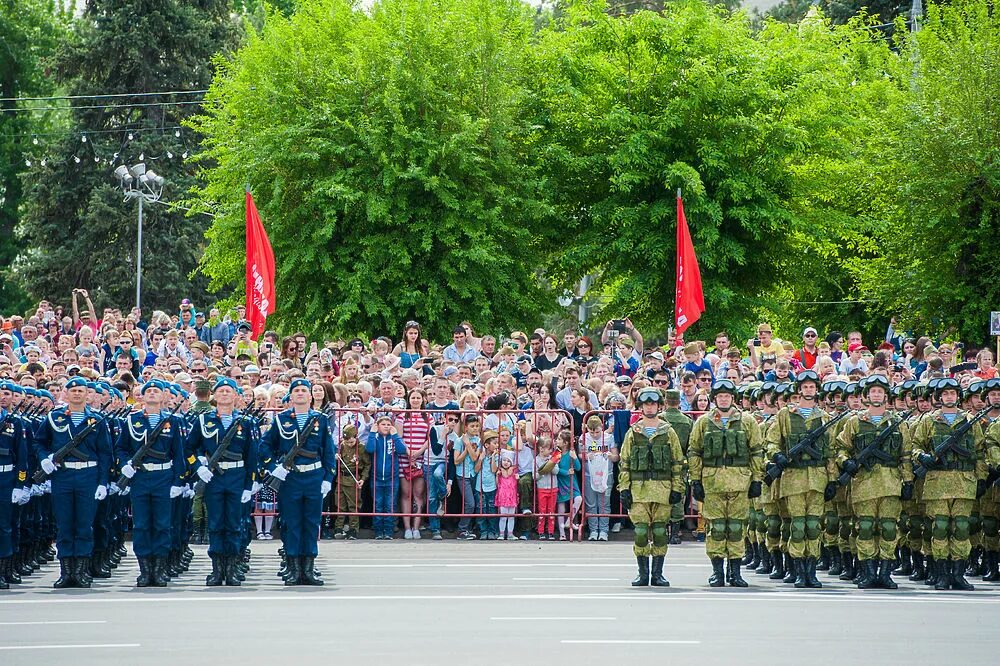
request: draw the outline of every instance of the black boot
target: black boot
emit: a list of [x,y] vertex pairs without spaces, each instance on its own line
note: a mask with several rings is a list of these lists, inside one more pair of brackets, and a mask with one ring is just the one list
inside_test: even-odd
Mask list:
[[1000,554],[996,551],[987,551],[984,556],[986,563],[986,572],[982,579],[986,582],[995,582],[1000,581]]
[[839,548],[835,547],[830,547],[830,567],[826,574],[833,576],[839,576],[843,572],[841,554]]
[[0,559],[0,589],[4,590],[9,589],[9,584],[6,578],[6,572],[10,559],[9,557]]
[[928,556],[927,561],[927,576],[925,580],[925,585],[936,587],[939,575],[941,570],[937,565],[936,559],[932,556]]
[[671,585],[663,575],[664,555],[658,555],[651,558],[650,583],[651,586],[662,587],[668,587]]
[[773,569],[771,554],[764,544],[760,544],[760,563],[754,572],[759,575],[763,575],[770,574]]
[[105,551],[101,550],[95,550],[91,559],[91,576],[94,578],[106,579],[111,577],[111,571],[107,564],[105,556]]
[[901,576],[908,576],[913,573],[912,556],[912,550],[908,547],[904,546],[899,549],[900,557],[900,564],[898,568],[894,569],[891,573]]
[[822,588],[822,583],[816,578],[817,564],[817,559],[814,557],[810,557],[805,559],[804,568],[804,573],[806,577],[806,588],[817,589]]
[[679,545],[682,543],[681,536],[681,522],[672,522],[669,526],[670,534],[669,545]]
[[12,562],[13,556],[0,560],[0,576],[8,586],[15,583],[11,580],[12,574]]
[[776,549],[770,552],[773,565],[773,570],[769,577],[772,580],[780,580],[784,579],[787,573],[783,554],[780,549]]
[[750,562],[746,565],[747,569],[753,571],[760,565],[761,553],[762,548],[760,543],[752,543],[750,552],[751,556]]
[[947,559],[934,559],[934,573],[935,577],[934,590],[948,590],[951,586],[952,561]]
[[925,581],[927,578],[927,570],[925,566],[923,554],[918,551],[911,550],[912,572],[909,576],[909,580],[914,582]]
[[[792,571],[789,575],[793,579],[794,587],[801,590],[807,586],[806,567],[805,558],[793,558],[791,567]],[[786,576],[786,581],[789,579]]]
[[150,565],[149,558],[141,557],[138,558],[139,571],[140,571],[139,575],[136,579],[136,587],[146,587],[150,585]]
[[730,586],[743,588],[748,587],[748,583],[741,577],[741,561],[738,559],[730,559],[728,562],[727,581]]
[[302,581],[303,585],[320,586],[324,585],[324,581],[316,576],[314,569],[314,564],[315,558],[311,556],[305,556],[301,558],[302,562]]
[[215,553],[210,553],[209,556],[212,563],[212,571],[206,578],[206,586],[221,586],[224,579],[223,565],[222,563],[223,557]]
[[242,582],[238,568],[240,556],[236,555],[230,555],[225,558],[225,584],[228,586],[241,586]]
[[786,569],[787,573],[782,582],[786,584],[794,584],[801,579],[800,576],[802,570],[795,567],[793,560],[790,555],[786,554],[785,556],[786,560]]
[[20,553],[15,553],[10,560],[8,564],[8,568],[6,576],[7,582],[10,584],[22,584],[22,579],[18,569],[20,557]]
[[726,576],[723,568],[724,566],[724,558],[716,557],[711,559],[713,573],[707,583],[712,587],[724,587],[726,582]]
[[297,585],[301,584],[302,571],[300,558],[296,556],[287,556],[289,573],[285,580],[285,585],[288,586]]
[[638,567],[638,574],[631,584],[634,587],[649,586],[650,582],[650,571],[649,558],[645,556],[636,556]]
[[816,569],[819,571],[829,571],[831,560],[830,548],[826,546],[821,546],[821,554]]
[[838,578],[844,581],[853,581],[857,572],[857,561],[855,556],[849,552],[842,552],[843,566],[842,571]]
[[951,588],[955,590],[968,591],[974,591],[975,587],[966,580],[968,562],[964,559],[952,560],[952,573],[950,578]]
[[166,572],[171,578],[179,576],[183,572],[180,560],[180,551],[175,549],[170,551],[168,557],[165,558],[166,564]]
[[856,586],[860,589],[876,589],[879,585],[878,575],[874,560],[861,560],[858,565],[859,580]]
[[60,589],[74,587],[76,583],[74,577],[74,563],[73,558],[59,557],[60,569],[60,577],[54,582],[53,587],[56,589]]
[[168,558],[164,556],[151,557],[151,570],[150,572],[151,586],[156,587],[167,587],[169,582],[168,569],[169,569]]
[[[878,575],[879,585],[883,588],[893,590],[898,589],[898,585],[892,580],[891,575],[893,573],[892,562],[888,560],[882,560],[880,563]],[[906,553],[906,561],[909,561],[909,553]]]
[[750,541],[749,538],[745,538],[744,541],[745,553],[741,560],[741,566],[748,566],[751,562],[753,558],[753,545]]
[[965,576],[978,577],[983,575],[982,557],[983,553],[983,548],[978,546],[971,549],[966,570],[964,571]]
[[81,588],[87,588],[91,587],[92,579],[89,574],[90,561],[90,557],[76,557],[74,560],[74,577],[77,582],[77,586]]

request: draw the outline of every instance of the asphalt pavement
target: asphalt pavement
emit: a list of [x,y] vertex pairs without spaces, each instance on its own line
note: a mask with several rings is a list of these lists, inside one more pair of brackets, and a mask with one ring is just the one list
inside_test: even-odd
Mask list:
[[699,543],[671,547],[665,569],[670,589],[630,588],[636,565],[625,539],[609,543],[400,541],[321,542],[317,564],[328,584],[321,588],[285,587],[277,577],[279,541],[258,541],[253,544],[253,567],[241,588],[205,588],[204,578],[210,568],[204,547],[197,547],[191,570],[164,589],[134,588],[137,566],[131,554],[109,580],[96,581],[91,590],[53,590],[56,563],[0,595],[0,665],[65,663],[70,664],[330,664],[345,659],[364,664],[606,664],[641,660],[652,664],[759,664],[988,664],[1000,662],[1000,585],[977,582],[976,592],[935,592],[923,585],[899,579],[899,591],[862,590],[820,574],[823,590],[799,590],[749,573],[750,589],[707,588],[711,568]]

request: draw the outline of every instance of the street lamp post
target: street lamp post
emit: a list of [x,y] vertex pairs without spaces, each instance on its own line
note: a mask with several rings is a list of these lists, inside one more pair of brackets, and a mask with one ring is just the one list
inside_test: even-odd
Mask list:
[[140,162],[130,167],[123,165],[118,166],[113,173],[120,185],[125,195],[125,201],[138,200],[138,222],[137,245],[136,278],[136,308],[141,308],[142,240],[143,218],[143,205],[145,201],[154,202],[159,201],[166,180],[152,170],[147,170],[145,163]]

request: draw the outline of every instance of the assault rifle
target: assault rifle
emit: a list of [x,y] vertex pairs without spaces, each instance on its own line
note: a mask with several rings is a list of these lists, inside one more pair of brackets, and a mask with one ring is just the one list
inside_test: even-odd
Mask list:
[[[138,471],[141,467],[145,458],[154,445],[165,426],[177,412],[181,406],[179,402],[170,413],[165,417],[161,417],[161,420],[153,430],[147,434],[143,443],[132,457],[132,466]],[[120,490],[123,491],[127,489],[131,483],[132,479],[122,474],[119,478],[117,484]]]
[[780,477],[790,461],[795,459],[802,455],[807,454],[814,459],[821,459],[822,453],[814,447],[820,438],[838,421],[852,412],[850,410],[846,410],[809,431],[788,451],[787,456],[782,456],[779,452],[772,461],[772,466],[764,473],[772,482]]
[[[974,452],[963,448],[958,445],[958,441],[965,436],[974,425],[988,414],[994,408],[990,407],[986,407],[956,429],[943,441],[933,450],[933,456],[936,461],[940,460],[941,456],[951,450],[961,457],[970,457]],[[927,467],[918,460],[914,464],[913,469],[914,477],[918,479],[924,478],[928,471]]]
[[[100,417],[96,419],[75,436],[65,445],[56,451],[52,456],[52,462],[57,466],[63,463],[65,459],[74,452],[78,444],[84,440],[90,433],[111,416],[111,413],[102,413]],[[43,469],[39,468],[33,476],[34,483],[39,484],[44,483],[49,476]],[[98,411],[102,412],[111,402],[109,399]]]
[[858,472],[860,467],[864,467],[867,471],[871,471],[876,460],[886,463],[892,462],[892,457],[882,450],[882,446],[915,410],[911,410],[901,415],[897,420],[889,422],[877,435],[874,440],[853,458],[857,466],[850,472],[845,470],[838,478],[837,483],[844,487]]
[[[296,441],[292,448],[284,454],[277,466],[284,467],[287,471],[291,472],[295,465],[295,460],[303,449],[308,437],[313,424],[320,414],[315,412],[307,421],[304,427],[297,436]],[[271,489],[277,491],[282,484],[282,480],[272,475],[270,475],[265,483]]]
[[[217,447],[205,466],[214,474],[221,474],[225,471],[217,467],[217,466],[226,452],[240,425],[244,420],[256,418],[260,413],[256,407],[252,407],[245,412],[241,414],[235,422],[231,423],[227,433]],[[196,493],[203,491],[206,484],[200,480],[196,482],[194,489]]]

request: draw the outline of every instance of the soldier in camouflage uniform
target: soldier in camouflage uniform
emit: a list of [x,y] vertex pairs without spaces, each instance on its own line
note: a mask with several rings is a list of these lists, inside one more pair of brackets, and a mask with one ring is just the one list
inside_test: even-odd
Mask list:
[[[680,392],[674,388],[664,391],[666,409],[661,413],[660,418],[669,423],[677,434],[685,457],[688,449],[689,437],[694,421],[680,410]],[[684,517],[686,501],[682,501],[671,506],[669,544],[676,545],[681,544],[681,528]],[[686,486],[687,470],[685,465],[684,476]],[[684,493],[686,500],[686,489]]]
[[913,473],[910,461],[910,433],[898,415],[888,412],[886,402],[891,388],[883,375],[872,375],[862,382],[862,395],[867,404],[867,409],[846,419],[839,431],[837,459],[844,474],[841,478],[850,477],[852,507],[858,527],[857,546],[861,572],[860,589],[877,588],[896,589],[897,585],[891,578],[892,564],[895,558],[902,499],[911,499],[913,494]]
[[[731,380],[718,380],[712,385],[711,396],[717,406],[699,417],[692,430],[688,455],[693,496],[702,503],[701,512],[707,525],[706,550],[714,569],[708,585],[721,588],[728,582],[731,586],[744,587],[748,585],[740,574],[741,560],[744,554],[744,527],[749,517],[750,499],[759,497],[762,491],[763,451],[759,427],[751,414],[735,409],[736,386]],[[728,562],[728,570],[723,571],[724,562]]]
[[[765,575],[771,574],[773,570],[772,547],[780,552],[780,521],[777,506],[773,501],[771,495],[772,490],[769,485],[762,489],[762,495],[752,501],[757,511],[757,540],[760,551],[760,563],[754,573]],[[754,390],[754,399],[757,404],[757,410],[756,414],[763,443],[768,429],[773,422],[773,415],[779,410],[773,401],[775,384],[771,382],[763,382],[760,387]],[[772,515],[776,522],[777,538],[773,544],[770,539],[768,531],[769,527],[768,521]]]
[[620,503],[628,513],[635,530],[634,552],[637,560],[639,574],[632,582],[633,586],[652,586],[668,587],[669,583],[663,576],[662,571],[668,544],[667,522],[670,516],[670,506],[682,501],[685,488],[683,476],[684,459],[678,436],[670,425],[658,417],[663,401],[660,391],[652,387],[642,389],[635,400],[643,417],[629,428],[622,443],[619,476]]
[[805,450],[793,455],[792,449],[813,430],[819,428],[832,417],[817,405],[819,379],[814,371],[799,372],[795,388],[799,399],[797,405],[786,406],[775,416],[776,424],[769,430],[767,438],[767,456],[777,467],[781,476],[780,497],[785,500],[790,520],[790,535],[788,549],[794,568],[796,588],[819,588],[823,586],[815,577],[816,565],[820,552],[820,541],[824,499],[833,499],[837,484],[830,477],[836,478],[836,468],[828,433],[824,433],[814,445],[815,454]]
[[[824,529],[821,547],[821,556],[817,566],[817,571],[829,571],[831,575],[840,575],[842,568],[839,541],[840,522],[837,510],[837,501],[846,502],[846,488],[840,488],[833,500],[824,504],[825,511],[823,525]],[[823,383],[821,392],[824,408],[832,414],[837,414],[847,408],[843,400],[843,393],[846,386],[846,382],[835,380],[830,380]],[[831,441],[835,441],[840,427],[844,421],[839,421],[830,431]]]
[[[829,575],[836,576],[841,580],[858,582],[858,575],[856,542],[857,528],[851,506],[850,485],[838,488],[834,501],[834,505],[837,512],[839,529],[838,540],[838,550],[840,554],[840,567],[831,567]],[[844,398],[844,409],[853,412],[860,412],[864,406],[860,394],[860,385],[856,382],[846,383],[842,391]],[[843,420],[838,426],[842,426]]]
[[[901,500],[901,512],[898,524],[898,535],[897,558],[899,566],[893,570],[893,574],[907,577],[913,573],[913,562],[910,531],[915,500],[912,496],[909,500]],[[913,394],[913,390],[918,383],[914,380],[908,380],[893,389],[896,397],[895,403],[897,412],[906,417],[907,430],[909,431],[913,422],[913,417],[918,414]]]
[[986,453],[988,469],[987,490],[982,499],[983,542],[984,546],[984,572],[983,581],[994,582],[1000,581],[1000,518],[1000,455],[1000,379],[994,378],[984,382],[982,392],[985,405],[993,407],[986,417]]
[[[765,483],[769,484],[762,494],[762,510],[765,515],[767,549],[770,554],[768,570],[760,572],[769,575],[770,580],[783,580],[790,570],[790,561],[786,562],[787,556],[787,541],[790,524],[784,502],[780,497],[780,479],[765,478]],[[762,440],[766,442],[769,431],[776,423],[774,417],[786,404],[785,392],[786,384],[773,384],[770,388],[766,404],[767,419],[762,427]],[[765,470],[774,463],[766,462]],[[765,382],[765,391],[769,388]]]
[[932,517],[931,547],[936,573],[935,590],[974,590],[973,586],[965,579],[967,560],[971,547],[969,539],[970,517],[973,501],[985,493],[987,470],[985,458],[983,429],[980,423],[973,423],[959,440],[943,451],[939,448],[949,441],[953,433],[975,419],[973,415],[959,409],[960,386],[956,380],[948,378],[938,380],[934,390],[936,398],[941,401],[941,408],[922,418],[916,427],[913,437],[913,457],[918,466],[918,476],[925,474],[923,494],[927,515]]

